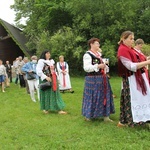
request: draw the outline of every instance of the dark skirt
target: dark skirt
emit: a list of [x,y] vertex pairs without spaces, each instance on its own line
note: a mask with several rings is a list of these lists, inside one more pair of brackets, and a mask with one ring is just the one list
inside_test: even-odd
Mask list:
[[133,120],[132,116],[131,103],[130,94],[129,83],[128,78],[124,78],[122,79],[123,81],[123,88],[121,92],[120,107],[120,121],[122,124],[126,124],[131,127],[142,125],[144,125],[144,123],[142,122],[138,123],[134,123]]
[[[89,119],[109,116],[111,114],[115,112],[113,100],[112,92],[108,77],[105,76],[105,80],[104,77],[101,75],[97,75],[95,76],[86,76],[85,79],[85,83],[83,96],[82,111],[82,115],[87,118]],[[106,105],[104,105],[104,100],[106,97]]]
[[[57,83],[57,90],[55,91],[54,92],[52,88],[50,88],[44,91],[40,90],[40,106],[41,110],[48,110],[55,111],[59,111],[64,109],[65,105],[60,94],[59,88]],[[43,81],[40,80],[40,83],[46,82],[45,80]]]

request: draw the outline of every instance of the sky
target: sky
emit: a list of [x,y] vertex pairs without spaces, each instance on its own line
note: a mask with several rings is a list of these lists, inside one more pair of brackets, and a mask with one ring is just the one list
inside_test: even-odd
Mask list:
[[11,24],[15,24],[14,20],[15,18],[15,13],[11,8],[10,10],[10,5],[14,4],[14,0],[0,0],[0,18]]

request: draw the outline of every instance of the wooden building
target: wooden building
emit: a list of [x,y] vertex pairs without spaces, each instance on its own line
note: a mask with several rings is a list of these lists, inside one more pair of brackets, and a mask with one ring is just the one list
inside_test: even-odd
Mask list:
[[30,58],[31,54],[31,53],[26,46],[27,40],[25,36],[21,30],[12,25],[1,19],[0,20],[0,59],[3,60],[4,65],[6,61],[9,60],[11,64],[12,64],[15,59],[19,56],[25,57],[23,56],[25,56]]

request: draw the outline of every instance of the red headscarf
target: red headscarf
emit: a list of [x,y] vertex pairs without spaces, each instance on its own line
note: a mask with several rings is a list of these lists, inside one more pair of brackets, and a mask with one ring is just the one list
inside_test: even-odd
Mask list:
[[[119,48],[118,49],[118,67],[119,75],[122,76],[123,76],[123,75],[127,77],[130,76],[130,71],[124,66],[119,58],[121,57],[119,56],[122,56],[132,61],[133,62],[137,63],[138,61],[136,54],[133,48],[130,48],[123,44],[120,44]],[[140,69],[139,69],[134,73],[135,75],[137,85],[137,89],[143,92],[141,93],[144,95],[146,95],[146,91],[147,91],[144,79],[143,80],[142,74]]]

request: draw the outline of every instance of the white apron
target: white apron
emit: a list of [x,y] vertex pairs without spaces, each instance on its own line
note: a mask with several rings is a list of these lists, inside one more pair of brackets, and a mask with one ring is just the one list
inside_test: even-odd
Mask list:
[[137,90],[136,80],[135,75],[133,75],[129,77],[128,77],[131,97],[131,108],[132,112],[133,122],[137,123],[140,122],[145,122],[149,120],[150,120],[150,86],[148,82],[148,80],[145,73],[142,74],[144,80],[146,84],[147,90],[147,95],[143,95],[141,91]]

